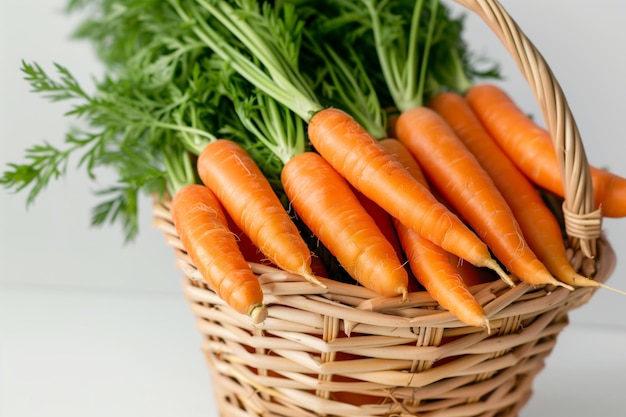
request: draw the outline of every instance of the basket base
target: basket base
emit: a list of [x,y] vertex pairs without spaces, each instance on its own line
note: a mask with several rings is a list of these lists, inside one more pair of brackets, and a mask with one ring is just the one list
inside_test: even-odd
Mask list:
[[323,409],[345,409],[341,414],[317,410],[315,405],[321,402],[311,394],[312,402],[293,401],[296,398],[286,398],[282,394],[277,396],[268,389],[261,387],[255,388],[248,379],[230,372],[226,374],[220,371],[221,359],[210,352],[206,352],[207,365],[211,373],[215,397],[220,417],[388,417],[431,416],[456,417],[516,417],[531,398],[533,381],[544,365],[544,359],[549,352],[536,356],[532,360],[506,371],[505,378],[495,376],[492,380],[481,381],[485,384],[498,385],[490,392],[474,399],[444,398],[419,402],[414,399],[420,388],[396,390],[385,398],[380,398],[378,402],[358,404],[360,399],[368,400],[375,397],[352,392],[350,398],[354,403],[349,411],[346,402],[335,402],[331,399],[324,400]]
[[[568,323],[567,312],[588,299],[589,288],[570,300],[568,290],[560,289],[538,296],[533,290],[520,288],[508,292],[518,292],[519,304],[508,306],[517,314],[508,315],[504,309],[494,334],[489,334],[483,329],[463,327],[412,327],[405,332],[412,339],[404,338],[401,329],[395,329],[400,337],[377,335],[386,329],[356,324],[348,337],[340,319],[325,317],[318,327],[307,327],[298,320],[313,320],[284,305],[269,306],[270,316],[262,325],[253,325],[247,318],[232,311],[202,284],[184,279],[185,293],[197,320],[197,328],[205,337],[202,349],[212,377],[218,409],[223,417],[396,417],[400,416],[485,417],[516,416],[530,399],[534,378],[543,368],[546,357],[552,352],[559,334]],[[351,342],[371,347],[350,348]],[[529,302],[533,312],[525,313]],[[537,303],[546,311],[537,311]],[[406,356],[421,357],[410,361]]]

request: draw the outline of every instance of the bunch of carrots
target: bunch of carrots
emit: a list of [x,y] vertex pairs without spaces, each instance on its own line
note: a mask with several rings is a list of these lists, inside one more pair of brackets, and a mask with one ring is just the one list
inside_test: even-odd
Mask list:
[[[128,134],[123,122],[137,126],[138,135],[116,142],[120,149],[145,144],[148,155],[162,155],[162,164],[146,161],[163,175],[163,194],[171,194],[171,214],[183,245],[206,283],[233,309],[259,323],[267,317],[262,288],[249,263],[263,260],[322,287],[338,267],[351,280],[385,297],[407,298],[407,293],[425,288],[439,304],[470,326],[489,328],[489,319],[468,288],[472,285],[464,268],[479,268],[481,280],[501,279],[513,287],[519,282],[573,288],[603,285],[574,271],[567,257],[562,228],[537,191],[545,190],[563,198],[563,187],[550,136],[520,109],[501,87],[474,80],[497,76],[497,70],[478,71],[468,58],[468,49],[462,40],[462,19],[453,18],[449,9],[436,0],[401,1],[349,0],[338,2],[169,0],[158,6],[143,4],[116,14],[117,24],[135,33],[110,32],[103,39],[106,18],[87,35],[98,44],[117,45],[132,37],[125,47],[103,55],[119,77],[108,77],[98,92],[132,109],[106,119],[101,107],[89,107],[95,125],[105,125],[102,133]],[[626,217],[626,179],[592,168],[596,203],[607,217]],[[4,184],[21,188],[29,184],[17,167],[2,178]],[[120,157],[120,165],[128,172],[131,163]],[[134,17],[151,8],[139,24]],[[134,85],[132,93],[120,86]],[[167,26],[167,37],[158,29]],[[155,74],[155,67],[168,73]],[[331,260],[320,268],[321,259]]]

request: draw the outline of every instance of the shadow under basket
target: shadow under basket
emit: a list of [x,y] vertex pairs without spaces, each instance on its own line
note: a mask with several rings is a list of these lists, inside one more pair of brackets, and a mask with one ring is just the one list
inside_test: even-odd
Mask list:
[[[437,304],[427,292],[413,292],[404,303],[398,298],[382,298],[372,291],[354,285],[323,279],[327,289],[310,283],[302,278],[268,266],[251,264],[262,284],[268,309],[268,318],[256,326],[248,317],[233,310],[204,284],[177,236],[166,200],[154,205],[154,225],[165,234],[167,243],[174,249],[178,266],[185,274],[182,283],[191,311],[197,318],[197,328],[204,336],[202,347],[211,375],[218,409],[223,417],[252,416],[276,417],[325,416],[359,417],[378,416],[515,416],[529,400],[534,379],[554,347],[559,333],[568,323],[568,312],[587,302],[598,287],[579,288],[573,291],[562,287],[544,286],[534,287],[523,283],[510,287],[500,280],[471,287],[491,321],[491,331],[465,325]],[[603,237],[598,242],[597,270],[593,279],[604,283],[615,266],[615,253]]]

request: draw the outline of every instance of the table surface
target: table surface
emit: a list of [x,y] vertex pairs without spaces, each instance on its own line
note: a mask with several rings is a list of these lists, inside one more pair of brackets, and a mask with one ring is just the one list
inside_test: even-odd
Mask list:
[[[125,245],[119,227],[89,228],[90,209],[98,202],[92,191],[106,186],[111,179],[104,172],[92,183],[71,166],[67,178],[51,185],[27,211],[24,195],[13,195],[0,189],[0,417],[146,416],[216,416],[210,379],[200,351],[201,336],[195,330],[193,317],[181,295],[180,272],[174,266],[174,257],[160,233],[150,227],[151,211],[149,200],[141,199],[141,234],[136,241]],[[626,176],[623,156],[626,150],[622,125],[625,93],[626,54],[614,52],[626,37],[626,27],[621,22],[626,2],[598,1],[592,10],[583,1],[502,1],[549,61],[569,98],[591,161]],[[89,46],[67,39],[78,19],[62,15],[63,0],[27,0],[0,2],[0,166],[21,160],[25,148],[46,139],[59,145],[70,122],[62,116],[66,108],[31,94],[19,71],[20,60],[35,61],[50,70],[55,61],[67,66],[87,86],[100,69]],[[563,331],[544,371],[536,379],[533,397],[522,413],[522,417],[559,415],[616,417],[624,415],[624,387],[626,383],[626,297],[602,289],[584,306],[570,315],[571,324]],[[467,20],[467,38],[476,50],[501,62],[507,90],[530,112],[538,114],[534,98],[505,53],[481,22],[470,15]],[[605,232],[616,251],[619,263],[608,284],[626,290],[626,267],[620,261],[626,254],[626,219],[606,219]]]

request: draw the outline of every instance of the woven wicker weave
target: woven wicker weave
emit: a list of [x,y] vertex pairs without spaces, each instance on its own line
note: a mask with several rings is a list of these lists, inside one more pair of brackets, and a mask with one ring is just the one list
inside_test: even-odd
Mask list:
[[[529,399],[534,378],[555,345],[558,334],[568,323],[567,312],[589,301],[595,288],[582,288],[571,291],[561,287],[536,287],[520,284],[512,288],[500,281],[474,286],[472,290],[490,318],[492,331],[466,326],[442,308],[425,292],[411,293],[407,301],[384,299],[364,288],[323,279],[328,288],[317,287],[301,278],[264,265],[251,264],[262,284],[268,309],[268,319],[255,326],[248,317],[235,312],[205,286],[182,246],[172,222],[167,201],[157,201],[154,207],[154,226],[163,231],[183,274],[184,293],[197,320],[197,328],[205,336],[202,348],[212,376],[218,408],[224,417],[253,416],[275,417],[344,416],[515,416]],[[577,129],[559,86],[542,57],[496,1],[456,0],[483,18],[511,52],[536,95],[559,153],[566,193],[563,209],[570,245],[594,256],[593,260],[583,257],[578,249],[569,249],[577,268],[591,268],[597,281],[605,282],[614,268],[615,254],[600,232],[601,214],[593,211],[593,197],[587,163]]]

